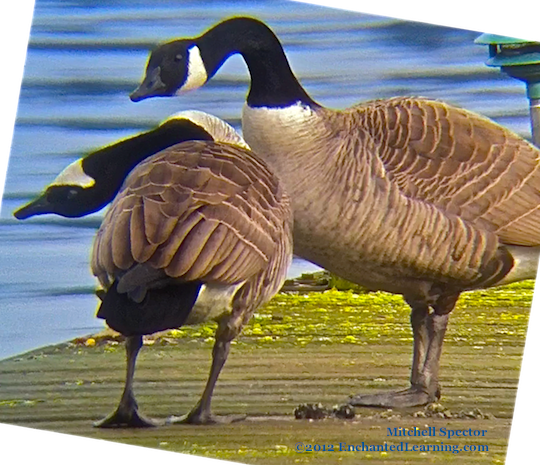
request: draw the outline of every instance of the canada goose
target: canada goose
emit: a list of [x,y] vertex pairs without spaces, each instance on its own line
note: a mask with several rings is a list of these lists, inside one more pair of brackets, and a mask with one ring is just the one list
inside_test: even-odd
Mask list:
[[44,191],[38,198],[15,211],[14,216],[21,220],[44,214],[56,214],[66,217],[81,217],[99,210],[112,201],[130,171],[142,160],[170,146],[189,140],[214,140],[228,142],[248,148],[244,141],[231,126],[218,118],[203,112],[189,110],[176,113],[161,123],[157,128],[120,141],[102,148],[68,165]]
[[414,343],[410,387],[402,391],[352,397],[350,404],[401,407],[426,404],[440,397],[438,378],[439,362],[448,317],[462,291],[533,278],[536,274],[540,240],[540,151],[514,133],[479,115],[436,101],[420,98],[397,98],[369,102],[343,110],[326,109],[310,97],[293,74],[278,38],[263,22],[249,18],[233,18],[217,24],[199,37],[172,41],[159,46],[150,54],[143,83],[130,95],[133,102],[155,96],[170,96],[203,86],[231,55],[241,54],[251,74],[251,84],[241,119],[245,140],[278,173],[291,198],[293,208],[295,253],[349,280],[373,289],[401,294],[410,306]]
[[[230,344],[257,308],[269,300],[281,287],[292,257],[292,218],[289,200],[278,179],[246,146],[234,130],[216,118],[194,111],[188,119],[186,137],[196,125],[206,134],[206,141],[188,141],[168,147],[133,166],[132,152],[141,144],[135,137],[111,146],[115,156],[111,159],[99,151],[72,165],[58,177],[71,188],[80,180],[81,191],[95,189],[109,171],[103,165],[90,180],[87,168],[93,155],[102,164],[124,164],[124,174],[132,168],[106,215],[95,239],[92,257],[92,271],[107,291],[97,313],[113,328],[126,336],[127,367],[125,387],[117,410],[95,425],[101,427],[146,427],[156,424],[139,414],[133,390],[133,381],[136,359],[142,344],[142,335],[215,319],[218,323],[210,375],[200,401],[187,416],[170,420],[199,424],[223,421],[211,415],[210,404],[215,384],[228,355]],[[62,202],[47,197],[47,207],[23,211],[20,217],[49,213],[84,215],[93,210],[97,202],[106,203],[109,198],[102,189],[94,192],[100,199],[80,196],[81,206],[76,210],[68,194]],[[146,133],[141,140],[156,140],[157,134]]]

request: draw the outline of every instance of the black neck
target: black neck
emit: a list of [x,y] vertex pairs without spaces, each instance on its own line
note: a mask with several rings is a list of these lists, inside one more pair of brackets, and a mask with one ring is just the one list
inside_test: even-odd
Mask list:
[[195,40],[199,48],[210,79],[227,58],[236,53],[240,54],[244,59],[251,75],[251,85],[247,100],[248,105],[255,107],[286,107],[299,101],[312,106],[318,105],[309,96],[295,77],[291,69],[282,47],[276,36],[263,22],[250,18],[233,18],[217,25]]
[[131,170],[139,163],[145,159],[173,145],[189,140],[213,140],[211,136],[203,129],[190,121],[185,119],[172,119],[153,130],[119,142],[96,151],[84,158],[82,163],[84,171],[96,180],[95,189],[95,198],[99,198],[100,208],[113,200]]

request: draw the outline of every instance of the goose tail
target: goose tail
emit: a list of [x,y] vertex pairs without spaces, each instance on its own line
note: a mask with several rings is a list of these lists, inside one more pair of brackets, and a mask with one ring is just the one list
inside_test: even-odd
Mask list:
[[97,317],[105,320],[108,326],[126,336],[143,335],[180,327],[185,323],[198,297],[202,282],[193,281],[165,287],[160,289],[148,289],[142,302],[136,302],[126,293],[118,292],[118,283],[116,279],[106,293],[97,312]]

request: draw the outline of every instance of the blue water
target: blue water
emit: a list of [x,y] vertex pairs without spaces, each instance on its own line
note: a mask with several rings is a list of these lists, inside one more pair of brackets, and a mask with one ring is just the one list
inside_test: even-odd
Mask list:
[[[216,114],[240,129],[240,113],[248,85],[247,69],[240,58],[232,58],[208,85],[179,99],[152,99],[136,104],[129,101],[128,93],[136,87],[143,73],[149,49],[158,42],[176,37],[196,35],[220,20],[233,15],[248,14],[266,21],[277,33],[283,42],[293,68],[310,94],[318,101],[330,107],[345,107],[362,100],[400,95],[418,95],[441,99],[488,116],[527,137],[529,133],[528,105],[522,84],[484,66],[488,50],[472,42],[479,33],[405,22],[283,1],[109,1],[99,5],[94,1],[37,0],[0,220],[0,314],[0,358],[96,331],[104,325],[94,317],[97,302],[91,291],[95,284],[89,269],[89,257],[92,240],[103,212],[76,221],[50,216],[18,223],[12,216],[12,211],[36,195],[69,163],[90,150],[151,127],[175,111],[192,108]],[[295,261],[291,276],[311,267],[306,262]]]

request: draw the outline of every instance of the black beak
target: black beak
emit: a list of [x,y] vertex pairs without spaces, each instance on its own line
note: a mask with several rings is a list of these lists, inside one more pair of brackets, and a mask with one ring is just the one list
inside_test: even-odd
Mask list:
[[42,195],[35,200],[31,202],[17,210],[13,213],[16,219],[22,220],[38,215],[50,213],[55,213],[52,209],[52,205],[46,198],[46,196]]
[[161,67],[157,67],[149,73],[147,73],[143,81],[137,89],[130,94],[130,99],[134,102],[138,102],[147,98],[163,95],[166,87],[160,77]]

